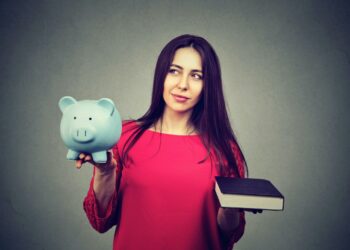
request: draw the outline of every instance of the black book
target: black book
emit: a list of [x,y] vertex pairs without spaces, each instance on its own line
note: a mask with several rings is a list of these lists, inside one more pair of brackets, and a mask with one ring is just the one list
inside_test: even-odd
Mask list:
[[222,207],[244,208],[248,209],[269,210],[284,210],[284,197],[270,181],[264,179],[260,179],[246,178],[244,179],[216,176],[216,183],[215,190],[219,200]]

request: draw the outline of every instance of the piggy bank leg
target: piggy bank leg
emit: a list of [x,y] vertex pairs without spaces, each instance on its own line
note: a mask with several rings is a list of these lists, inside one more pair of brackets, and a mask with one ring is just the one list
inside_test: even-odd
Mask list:
[[104,149],[104,151],[100,151],[98,152],[92,153],[92,155],[94,162],[99,163],[106,163],[107,159],[107,153]]
[[67,159],[70,160],[74,160],[78,159],[79,154],[80,153],[69,149],[67,155]]

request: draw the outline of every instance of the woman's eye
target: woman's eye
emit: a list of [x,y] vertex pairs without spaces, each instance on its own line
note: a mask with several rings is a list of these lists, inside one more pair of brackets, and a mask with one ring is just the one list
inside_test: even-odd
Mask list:
[[193,77],[199,80],[203,79],[202,78],[202,76],[198,74],[194,74]]
[[174,74],[178,73],[177,72],[177,70],[175,69],[169,69],[169,73]]

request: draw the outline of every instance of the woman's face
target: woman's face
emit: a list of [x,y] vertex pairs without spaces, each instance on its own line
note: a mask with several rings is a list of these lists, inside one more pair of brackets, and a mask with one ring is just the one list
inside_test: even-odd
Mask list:
[[191,113],[193,108],[198,102],[200,98],[203,87],[203,80],[202,63],[200,55],[195,49],[189,47],[178,49],[175,54],[164,82],[164,86],[163,97],[166,104],[165,111],[174,111],[180,113]]

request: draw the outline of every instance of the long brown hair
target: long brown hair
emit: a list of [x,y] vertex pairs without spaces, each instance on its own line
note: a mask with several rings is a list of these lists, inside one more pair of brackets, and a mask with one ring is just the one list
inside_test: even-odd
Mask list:
[[125,144],[121,156],[121,163],[125,162],[128,153],[133,146],[143,133],[158,121],[162,117],[165,105],[163,97],[163,91],[164,81],[174,57],[176,51],[181,48],[190,47],[194,48],[200,55],[202,60],[203,77],[204,85],[203,92],[200,99],[193,109],[190,119],[191,123],[199,134],[203,143],[207,150],[208,156],[200,162],[204,161],[214,153],[219,161],[219,171],[220,175],[228,175],[233,172],[238,177],[242,177],[239,172],[232,148],[232,143],[236,146],[245,165],[245,171],[248,172],[244,156],[238,144],[230,123],[227,112],[223,93],[220,64],[217,56],[211,45],[203,37],[185,34],[177,37],[170,41],[162,50],[158,58],[155,70],[153,85],[152,98],[150,107],[144,115],[135,121],[138,125]]

